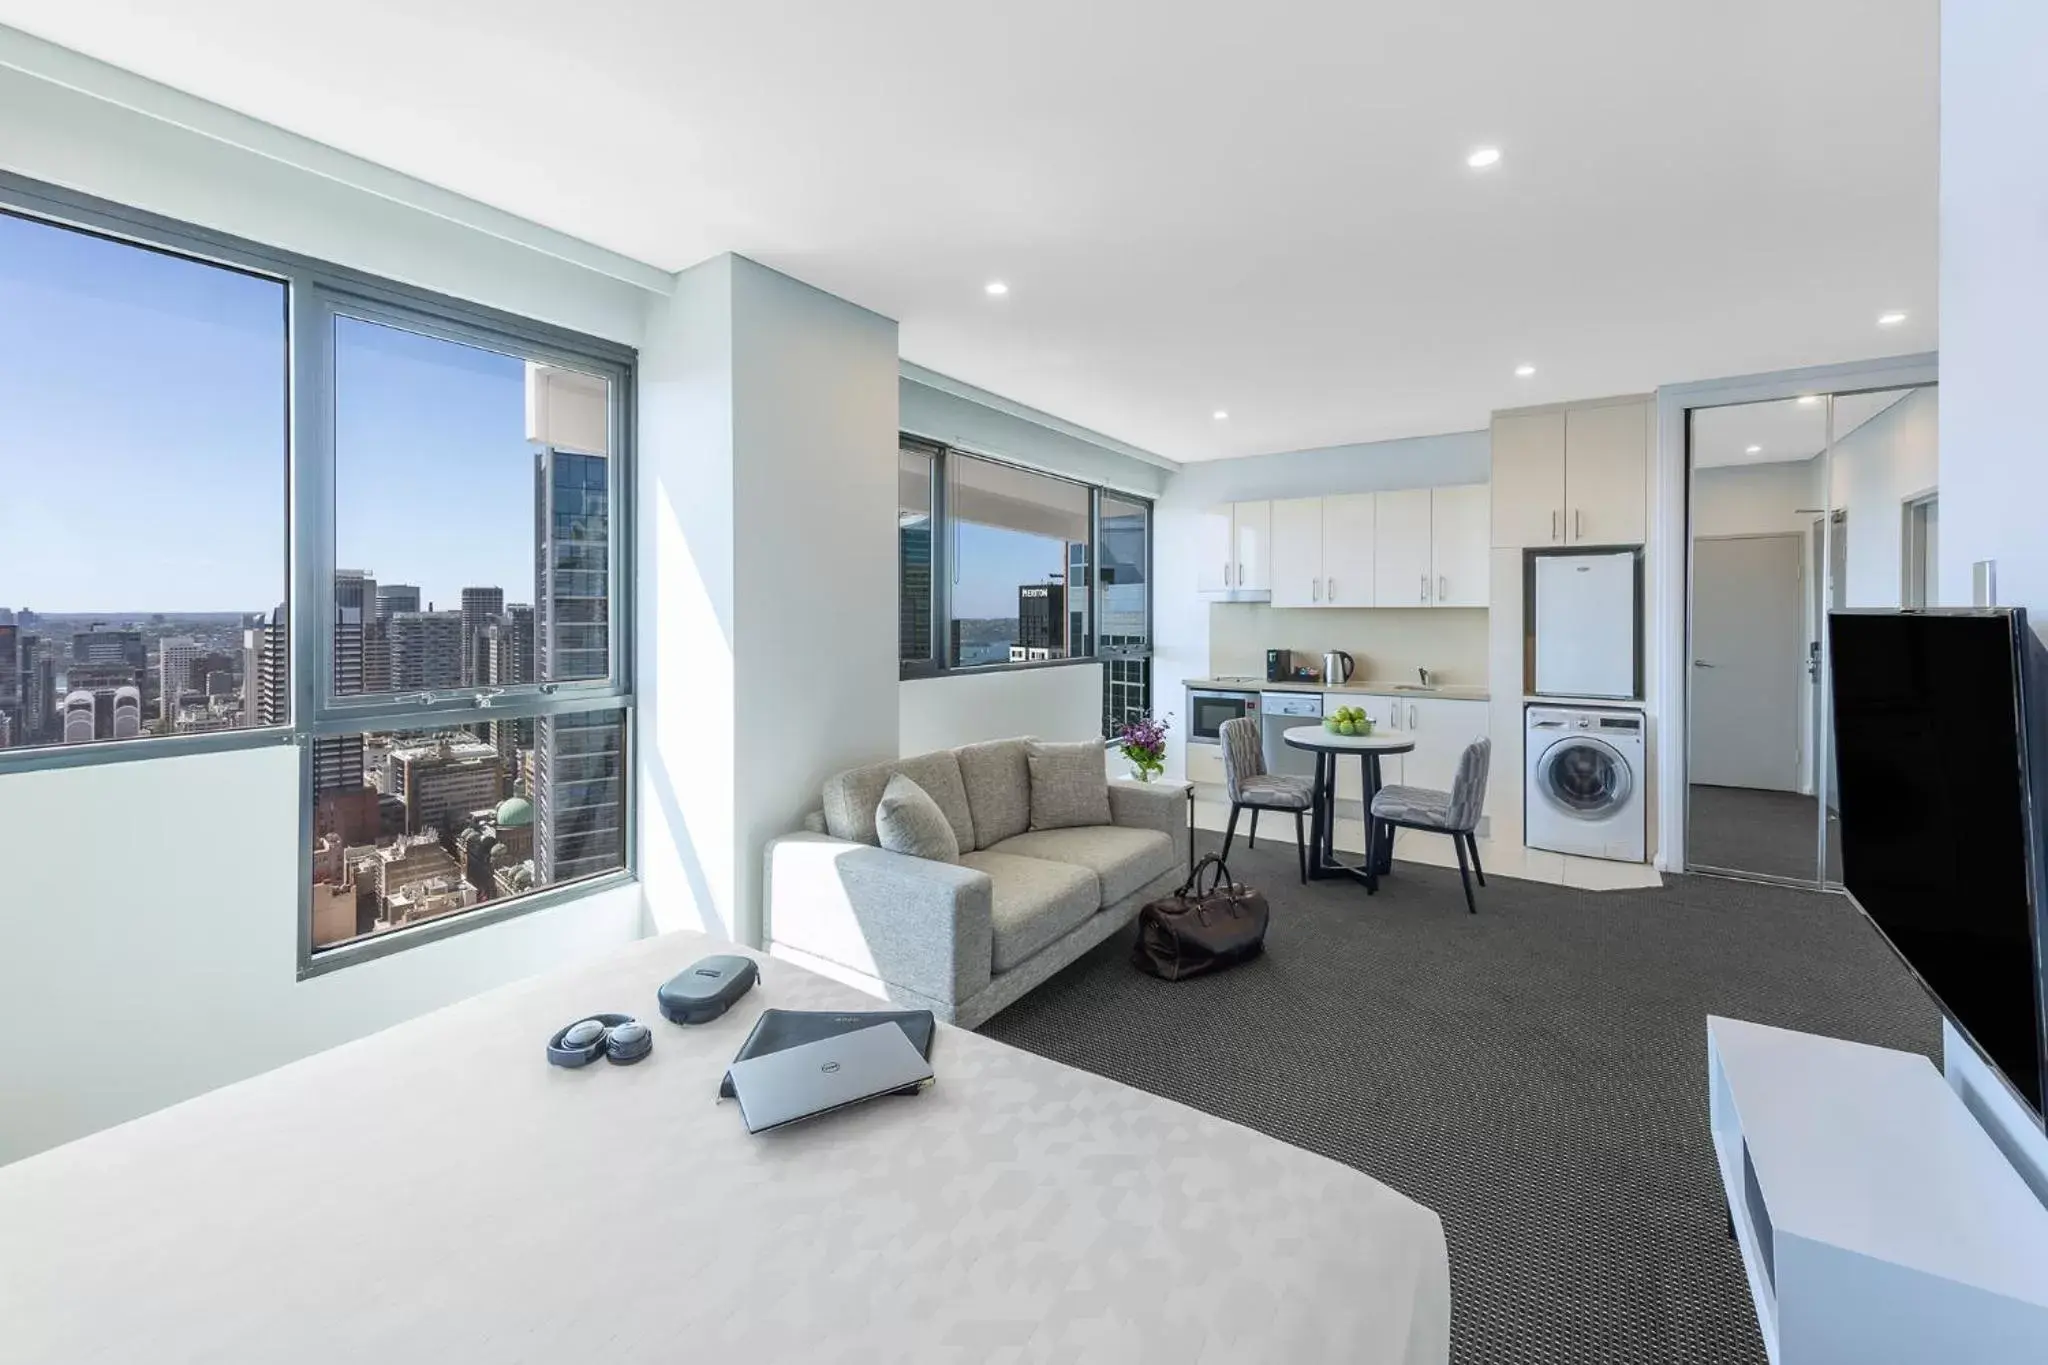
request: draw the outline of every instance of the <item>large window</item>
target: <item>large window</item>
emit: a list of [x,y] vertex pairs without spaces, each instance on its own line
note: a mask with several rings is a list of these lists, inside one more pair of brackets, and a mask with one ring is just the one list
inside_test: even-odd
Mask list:
[[953,671],[1100,659],[1105,667],[1103,726],[1106,734],[1150,707],[1150,505],[1133,497],[906,438],[899,465],[899,652],[905,677]]
[[0,771],[294,742],[301,753],[301,973],[310,974],[516,912],[627,873],[631,711],[623,631],[630,350],[0,176],[0,402],[14,438],[0,448],[0,685]]

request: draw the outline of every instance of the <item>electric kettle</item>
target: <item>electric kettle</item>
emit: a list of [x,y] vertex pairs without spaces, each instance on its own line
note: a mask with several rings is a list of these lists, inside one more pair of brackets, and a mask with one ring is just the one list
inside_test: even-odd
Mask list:
[[1329,651],[1323,657],[1323,678],[1326,684],[1342,684],[1348,682],[1353,675],[1355,666],[1352,656],[1343,651]]

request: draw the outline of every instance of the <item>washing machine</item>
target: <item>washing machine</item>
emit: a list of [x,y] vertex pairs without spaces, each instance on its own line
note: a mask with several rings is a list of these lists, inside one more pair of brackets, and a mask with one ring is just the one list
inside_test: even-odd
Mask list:
[[1646,846],[1646,753],[1643,715],[1637,710],[1531,705],[1526,712],[1525,842],[1531,848],[1638,863],[1644,861]]

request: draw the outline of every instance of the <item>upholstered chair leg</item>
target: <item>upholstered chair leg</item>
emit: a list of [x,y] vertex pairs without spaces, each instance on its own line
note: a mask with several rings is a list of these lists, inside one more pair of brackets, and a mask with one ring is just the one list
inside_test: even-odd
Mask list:
[[1477,914],[1468,862],[1466,846],[1462,838],[1454,835],[1454,843],[1463,887],[1469,913]]
[[1248,840],[1248,848],[1255,849],[1257,827],[1261,808],[1252,807]]
[[1487,885],[1480,862],[1475,833],[1469,832],[1464,836],[1471,855],[1473,869],[1479,885],[1483,888]]
[[1230,850],[1241,807],[1233,803],[1231,810],[1221,851],[1221,857],[1226,861]]
[[1307,848],[1304,827],[1304,812],[1297,809],[1294,813],[1298,858],[1301,884],[1306,885],[1308,881],[1308,865]]

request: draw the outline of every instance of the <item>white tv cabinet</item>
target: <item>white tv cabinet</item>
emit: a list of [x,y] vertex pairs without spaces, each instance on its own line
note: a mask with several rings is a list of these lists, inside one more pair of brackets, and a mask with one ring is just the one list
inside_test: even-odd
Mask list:
[[1709,1101],[1713,1142],[1766,1349],[1773,1365],[2038,1364],[2048,1360],[2048,1212],[1926,1057],[1718,1017],[1708,1017]]

